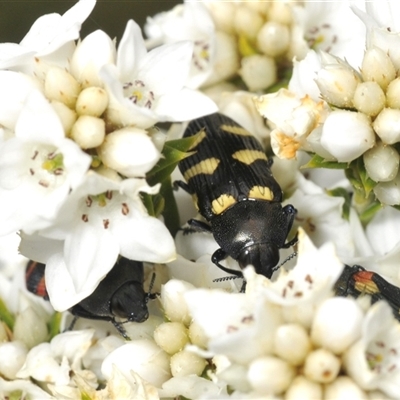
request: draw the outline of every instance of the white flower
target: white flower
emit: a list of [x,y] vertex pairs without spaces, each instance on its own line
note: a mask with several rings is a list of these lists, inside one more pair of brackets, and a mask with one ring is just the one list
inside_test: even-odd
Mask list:
[[17,392],[19,396],[24,396],[30,399],[35,400],[45,400],[49,399],[53,400],[55,398],[49,394],[34,383],[28,380],[17,379],[10,381],[4,379],[0,377],[0,395],[4,398],[11,398]]
[[42,343],[30,350],[28,354],[24,365],[17,374],[17,377],[26,379],[30,377],[42,382],[53,383],[60,385],[67,385],[70,381],[71,377],[70,375],[72,371],[81,369],[81,361],[83,356],[91,345],[94,330],[79,331],[68,332],[57,335],[50,343]]
[[347,372],[361,388],[370,390],[373,389],[379,389],[389,396],[397,397],[400,389],[400,325],[393,317],[391,308],[384,302],[380,302],[371,307],[364,320],[362,328],[362,337],[345,353],[344,362]]
[[147,53],[139,26],[131,19],[127,26],[118,48],[117,65],[105,65],[100,72],[110,96],[110,102],[107,113],[107,118],[117,125],[131,125],[146,129],[160,121],[178,121],[189,120],[202,115],[211,113],[216,111],[216,106],[210,99],[200,93],[184,87],[189,73],[190,63],[193,50],[193,44],[189,42],[183,42],[161,46]]
[[119,254],[130,259],[151,262],[169,262],[176,256],[173,240],[164,224],[159,220],[148,215],[139,196],[139,191],[153,194],[158,191],[158,187],[149,187],[144,179],[126,179],[120,182],[112,181],[93,172],[89,172],[81,186],[71,193],[60,213],[59,218],[49,229],[39,232],[43,236],[64,241],[63,254],[55,253],[46,262],[46,280],[52,304],[56,310],[62,311],[67,309],[92,293],[100,281],[111,269],[115,263]]
[[187,2],[175,6],[171,11],[159,13],[153,17],[148,17],[144,29],[147,35],[151,39],[150,44],[155,41],[168,44],[175,43],[184,40],[192,40],[194,45],[190,71],[186,84],[189,87],[194,89],[200,87],[212,72],[213,63],[215,55],[215,30],[213,21],[208,11],[203,3],[199,2]]
[[1,223],[0,234],[6,234],[23,228],[28,234],[52,224],[61,206],[71,190],[78,186],[90,164],[90,157],[81,151],[79,147],[72,141],[64,137],[64,132],[61,124],[53,109],[40,93],[35,91],[29,96],[16,124],[14,137],[7,140],[0,145],[0,194],[3,206],[0,211],[0,219]]
[[329,114],[322,128],[321,145],[340,162],[349,162],[355,159],[375,145],[375,134],[372,128],[370,119],[366,115],[361,113],[343,110],[336,110]]
[[39,71],[41,67],[41,59],[45,59],[48,63],[55,63],[61,66],[67,66],[68,54],[71,55],[75,47],[74,40],[78,39],[81,25],[89,15],[96,4],[96,0],[80,0],[62,16],[55,13],[44,15],[37,19],[19,45],[12,43],[4,43],[0,45],[0,68],[22,70],[32,75],[36,67]]

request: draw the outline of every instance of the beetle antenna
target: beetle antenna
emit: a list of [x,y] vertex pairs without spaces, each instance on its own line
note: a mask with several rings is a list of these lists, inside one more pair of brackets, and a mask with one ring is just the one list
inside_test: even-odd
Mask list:
[[146,297],[145,302],[148,303],[149,299],[154,299],[156,295],[156,293],[151,293],[152,290],[154,285],[156,274],[153,272],[149,287],[149,290]]
[[284,264],[292,259],[297,256],[297,252],[294,252],[292,253],[278,265],[273,268],[273,272],[274,272],[281,268]]
[[241,276],[233,275],[229,275],[231,276],[227,276],[219,278],[214,279],[213,282],[222,282],[230,280],[233,280],[238,278],[242,278]]

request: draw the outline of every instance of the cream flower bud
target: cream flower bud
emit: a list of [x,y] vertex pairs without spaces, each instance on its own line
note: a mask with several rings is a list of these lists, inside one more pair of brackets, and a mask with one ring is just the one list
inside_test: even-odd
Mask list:
[[316,346],[324,348],[331,351],[336,354],[340,354],[356,340],[358,339],[361,333],[361,324],[363,317],[363,312],[355,301],[346,298],[336,297],[325,300],[318,308],[315,314],[311,330],[311,339]]
[[260,51],[269,56],[274,57],[279,56],[283,54],[288,50],[290,42],[290,34],[289,30],[287,26],[273,21],[267,21],[262,27],[259,31],[257,37],[257,46]]
[[127,177],[138,177],[143,176],[155,165],[158,160],[160,155],[157,149],[154,145],[151,139],[146,133],[146,131],[138,128],[129,127],[114,131],[107,135],[103,143],[99,149],[99,154],[104,164],[109,167],[114,169]]
[[329,351],[325,349],[317,349],[309,354],[305,362],[304,367],[304,375],[309,379],[313,381],[323,383],[327,383],[331,382],[336,379],[341,367],[340,361],[341,360]]
[[165,313],[168,318],[172,321],[181,322],[186,325],[189,325],[191,318],[186,302],[184,298],[184,294],[186,291],[196,288],[188,282],[172,279],[162,286],[161,291],[161,302]]
[[378,136],[380,137],[383,143],[388,144],[393,144],[400,141],[400,110],[388,108],[384,108],[377,116],[373,123],[373,127]]
[[207,364],[207,363],[203,358],[198,355],[188,351],[183,350],[177,353],[172,356],[170,362],[171,368],[171,372],[174,377],[178,377],[190,375],[194,374],[195,375],[200,376]]
[[8,341],[8,337],[5,323],[2,321],[0,321],[0,343]]
[[108,100],[109,100],[107,92],[103,89],[99,87],[89,87],[83,90],[82,90],[78,97],[76,104],[76,110],[79,115],[88,115],[96,117],[100,117],[106,109],[108,105]]
[[47,73],[44,85],[44,89],[45,95],[49,100],[54,100],[62,102],[70,108],[74,108],[77,99],[80,91],[80,85],[72,75],[63,69],[55,67],[52,67]]
[[361,72],[364,81],[372,81],[378,83],[381,88],[385,90],[390,82],[395,78],[396,74],[395,68],[390,58],[385,51],[377,47],[372,47],[367,50],[362,61]]
[[173,354],[183,349],[185,345],[189,343],[189,339],[187,329],[181,322],[167,322],[160,325],[155,329],[154,334],[154,339],[157,344],[165,351],[169,354]]
[[400,109],[400,78],[395,78],[397,79],[392,80],[388,86],[386,92],[386,100],[387,106],[391,108]]
[[188,333],[191,343],[201,348],[206,348],[208,343],[208,339],[203,329],[199,324],[194,321],[190,325],[188,331]]
[[386,99],[383,91],[379,84],[375,82],[363,82],[358,84],[354,94],[353,100],[353,104],[355,108],[359,111],[364,113],[372,117],[378,115],[379,113],[385,106]]
[[339,376],[336,380],[329,384],[325,386],[324,398],[329,399],[343,400],[347,399],[358,400],[363,400],[367,398],[366,393],[353,381],[349,377],[345,376]]
[[373,148],[364,153],[363,158],[365,167],[370,178],[377,182],[391,181],[395,178],[398,172],[399,166],[399,162],[400,158],[398,153],[393,147],[389,145],[385,145],[381,142],[378,142]]
[[346,64],[339,63],[325,65],[325,67],[318,71],[316,80],[315,80],[322,95],[327,102],[338,107],[352,107],[354,94],[357,86],[361,81],[356,71]]
[[16,378],[17,373],[22,367],[25,361],[28,351],[24,343],[20,341],[13,341],[13,342],[0,343],[0,375],[6,378],[11,380]]
[[241,4],[236,8],[233,22],[236,33],[240,35],[244,36],[253,41],[256,37],[258,32],[261,28],[264,22],[264,21],[260,14],[255,10],[247,6],[247,4]]
[[282,24],[286,25],[290,25],[293,21],[292,14],[293,16],[292,6],[286,2],[275,1],[270,3],[267,14],[267,19]]
[[387,182],[381,182],[377,184],[374,188],[374,192],[379,201],[383,204],[390,205],[400,205],[400,174],[398,173],[395,179],[391,181]]
[[104,120],[99,118],[87,115],[81,115],[72,127],[70,137],[83,149],[87,149],[96,147],[100,146],[103,142],[105,137],[105,124]]
[[277,69],[275,61],[272,57],[255,54],[242,58],[241,64],[241,68],[239,73],[249,90],[253,92],[259,91],[267,88],[277,81]]
[[[269,356],[264,356],[255,360],[250,364],[247,376],[250,384],[254,390],[261,393],[277,395],[283,393],[289,386],[295,375],[295,370],[290,364],[285,361],[275,357]],[[266,379],[266,377],[273,377],[273,379]]]
[[374,145],[375,141],[375,135],[371,125],[370,120],[365,114],[342,110],[338,110],[330,113],[327,118],[323,126],[321,141],[321,145],[340,162],[349,162],[357,158]]
[[246,2],[246,7],[247,7],[255,11],[256,11],[262,15],[265,16],[270,8],[270,7],[272,3],[264,1],[265,0],[258,0],[254,1],[250,1]]
[[14,339],[19,340],[25,344],[29,349],[45,341],[48,334],[46,322],[41,318],[38,315],[32,307],[28,307],[18,315],[15,320],[14,329]]
[[104,359],[101,368],[101,372],[107,380],[112,376],[113,365],[117,365],[119,370],[126,376],[131,376],[130,371],[135,371],[142,378],[154,386],[161,387],[164,382],[171,378],[170,367],[170,357],[163,350],[158,347],[154,341],[146,339],[142,339],[129,342],[113,351]]
[[52,101],[51,104],[53,108],[57,114],[60,120],[66,135],[70,135],[69,134],[74,124],[77,119],[77,115],[76,112],[63,103],[58,101]]
[[304,377],[300,375],[295,378],[292,382],[290,386],[287,390],[285,394],[285,400],[313,399],[323,399],[323,390],[321,384],[311,381]]
[[305,328],[298,324],[285,324],[287,325],[282,325],[276,330],[274,340],[274,353],[281,358],[287,361],[291,364],[295,366],[301,365],[311,349],[311,343],[307,332]]
[[213,19],[215,26],[216,30],[224,32],[228,34],[234,34],[234,27],[233,22],[236,9],[236,4],[229,2],[218,2],[212,1],[214,2],[207,2],[205,3]]

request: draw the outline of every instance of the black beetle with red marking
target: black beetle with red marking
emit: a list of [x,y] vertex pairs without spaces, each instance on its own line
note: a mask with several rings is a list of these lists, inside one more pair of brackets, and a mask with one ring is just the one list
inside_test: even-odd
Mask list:
[[[123,337],[129,339],[122,325],[125,322],[144,322],[149,316],[147,305],[149,299],[155,297],[155,294],[146,293],[143,288],[143,283],[144,275],[142,262],[134,261],[121,257],[112,269],[100,283],[92,294],[75,305],[69,311],[76,317],[109,321],[113,324]],[[26,271],[26,281],[27,289],[33,293],[48,299],[44,277],[45,264],[30,261],[27,266]],[[122,322],[116,320],[116,318],[126,320]],[[74,320],[70,328],[74,325]]]

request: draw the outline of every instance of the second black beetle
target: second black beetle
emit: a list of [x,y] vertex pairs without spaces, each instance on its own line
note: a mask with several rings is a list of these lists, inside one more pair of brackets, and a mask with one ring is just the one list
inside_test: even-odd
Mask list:
[[[99,284],[92,294],[68,310],[75,316],[90,319],[103,320],[112,322],[113,324],[123,337],[129,339],[122,325],[123,323],[116,320],[116,318],[123,319],[127,322],[143,322],[148,319],[149,315],[147,305],[149,299],[154,298],[154,294],[146,293],[143,288],[144,273],[143,268],[143,263],[125,258],[121,257],[111,270]],[[26,281],[27,289],[35,294],[48,299],[44,278],[45,265],[31,260],[26,267]],[[70,328],[72,329],[75,319]]]
[[270,278],[279,262],[279,249],[289,247],[296,242],[296,238],[286,243],[287,237],[294,221],[296,210],[292,205],[282,206],[282,191],[271,172],[272,160],[268,160],[262,147],[255,137],[227,116],[217,113],[191,121],[183,136],[187,137],[199,134],[198,138],[189,151],[194,152],[179,163],[179,168],[187,183],[180,181],[176,184],[191,194],[200,213],[208,223],[197,220],[189,220],[192,229],[211,232],[220,247],[212,256],[212,261],[222,270],[242,277],[242,272],[223,267],[219,262],[229,256],[238,261],[241,268],[251,264],[258,273]]

